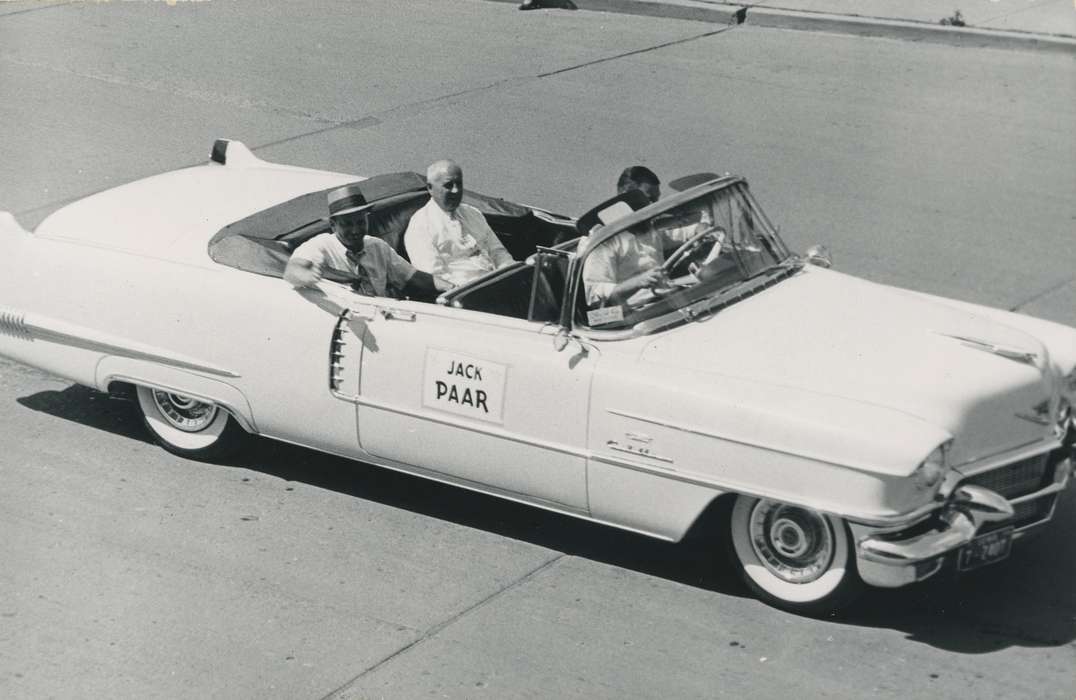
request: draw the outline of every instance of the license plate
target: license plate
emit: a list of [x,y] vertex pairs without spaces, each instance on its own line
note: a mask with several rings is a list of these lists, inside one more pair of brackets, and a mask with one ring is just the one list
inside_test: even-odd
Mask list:
[[1000,561],[1008,557],[1011,550],[1013,528],[1009,527],[975,538],[960,550],[958,556],[958,570],[967,570]]

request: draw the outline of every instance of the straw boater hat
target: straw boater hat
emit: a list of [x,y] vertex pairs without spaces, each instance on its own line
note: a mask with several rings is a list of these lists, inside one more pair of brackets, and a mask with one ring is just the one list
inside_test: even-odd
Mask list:
[[330,218],[355,213],[367,209],[371,206],[362,193],[359,184],[355,183],[329,191],[327,197]]

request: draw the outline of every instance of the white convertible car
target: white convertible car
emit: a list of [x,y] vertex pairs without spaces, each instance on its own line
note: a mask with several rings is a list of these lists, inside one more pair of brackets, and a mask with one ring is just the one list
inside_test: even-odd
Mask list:
[[[924,579],[947,567],[970,569],[1005,558],[1013,542],[1049,521],[1072,472],[1076,330],[1033,318],[872,283],[831,270],[820,250],[801,258],[787,249],[740,177],[700,177],[679,183],[681,191],[652,204],[621,195],[576,220],[472,194],[517,262],[431,300],[361,296],[342,277],[299,292],[280,278],[295,245],[327,229],[325,191],[361,178],[264,162],[237,141],[217,141],[209,163],[117,187],[63,207],[30,234],[8,214],[0,214],[0,354],[102,391],[133,385],[148,430],[167,450],[194,457],[218,456],[250,432],[668,540],[679,541],[708,508],[723,511],[733,560],[754,592],[773,605],[811,614],[843,605],[860,583],[892,588]],[[421,177],[403,172],[363,180],[375,233],[400,250],[408,216],[426,201]],[[616,271],[650,253],[663,272],[649,287],[623,283]]]

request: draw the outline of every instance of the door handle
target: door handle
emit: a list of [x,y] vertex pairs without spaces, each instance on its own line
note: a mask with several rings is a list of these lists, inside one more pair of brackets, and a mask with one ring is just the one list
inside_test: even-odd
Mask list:
[[376,314],[374,311],[364,312],[360,312],[350,308],[347,312],[347,318],[350,320],[367,322],[372,321],[376,318]]
[[412,311],[398,310],[399,309],[382,308],[380,311],[382,316],[387,320],[396,320],[412,322],[416,321],[416,313]]

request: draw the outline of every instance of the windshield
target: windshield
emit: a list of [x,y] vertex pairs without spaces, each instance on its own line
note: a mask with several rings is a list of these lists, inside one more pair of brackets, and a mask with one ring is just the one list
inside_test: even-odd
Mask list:
[[[790,255],[749,193],[744,182],[736,182],[729,186],[703,194],[682,204],[662,210],[658,203],[658,213],[606,239],[587,254],[583,261],[581,293],[585,304],[584,324],[592,328],[606,330],[629,328],[642,321],[663,315],[721,293],[777,267]],[[600,239],[602,228],[591,231],[591,236]]]

